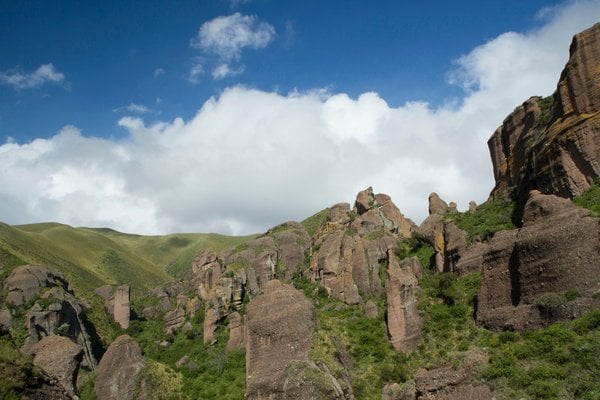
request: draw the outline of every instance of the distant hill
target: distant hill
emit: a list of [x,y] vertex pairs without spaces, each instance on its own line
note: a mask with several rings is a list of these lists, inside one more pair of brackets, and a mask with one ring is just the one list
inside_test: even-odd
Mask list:
[[7,275],[14,266],[25,264],[44,264],[56,267],[64,273],[76,292],[88,293],[105,284],[115,284],[130,283],[134,294],[157,285],[185,275],[190,270],[191,262],[197,253],[203,249],[211,249],[217,251],[243,243],[254,236],[238,237],[213,234],[176,234],[160,236],[148,236],[127,234],[104,228],[77,228],[57,223],[43,223],[13,226],[0,223],[0,265],[2,269],[2,275]]

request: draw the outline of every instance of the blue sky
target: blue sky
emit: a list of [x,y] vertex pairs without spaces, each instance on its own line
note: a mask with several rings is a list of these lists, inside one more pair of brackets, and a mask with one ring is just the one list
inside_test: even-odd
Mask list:
[[493,185],[485,142],[509,111],[532,95],[551,95],[567,56],[571,35],[592,25],[600,15],[600,1],[473,1],[455,2],[230,0],[165,2],[153,1],[57,2],[0,0],[0,144],[0,220],[14,224],[52,220],[77,225],[108,226],[129,232],[158,233],[181,231],[257,232],[286,219],[300,219],[338,201],[352,201],[354,192],[372,184],[377,191],[390,193],[403,212],[419,222],[425,215],[427,194],[433,190],[464,207],[470,198],[482,202]]

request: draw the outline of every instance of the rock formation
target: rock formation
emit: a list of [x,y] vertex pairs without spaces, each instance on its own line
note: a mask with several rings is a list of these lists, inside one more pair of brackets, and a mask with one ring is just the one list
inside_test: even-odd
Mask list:
[[[600,307],[600,300],[594,298],[594,294],[600,292],[600,278],[598,267],[600,263],[600,220],[590,216],[589,212],[573,205],[569,200],[533,191],[525,206],[522,228],[497,233],[481,252],[482,285],[478,299],[477,321],[486,327],[493,329],[529,329],[543,326],[557,319],[573,318],[593,307]],[[577,293],[577,299],[567,302],[565,294],[568,290]],[[544,300],[551,296],[560,302],[545,306]]]
[[25,306],[35,298],[43,288],[59,287],[68,291],[68,283],[61,272],[45,266],[40,266],[26,265],[15,268],[5,281],[4,286],[8,292],[6,302],[11,305],[18,307]]
[[71,398],[77,398],[76,381],[77,373],[83,353],[83,349],[66,337],[58,336],[47,336],[35,345],[33,351],[34,357],[33,362],[51,376],[56,379],[65,390]]
[[387,309],[387,325],[391,342],[395,350],[406,353],[414,350],[422,339],[422,321],[418,311],[418,305],[416,295],[418,284],[417,278],[413,270],[412,263],[405,263],[402,268],[396,260],[394,252],[390,249],[388,252],[388,267],[387,271],[388,277],[386,287]]
[[531,189],[537,189],[547,194],[553,194],[570,198],[583,192],[600,173],[600,88],[600,23],[574,36],[570,49],[570,57],[561,75],[557,88],[551,99],[531,98],[509,115],[488,141],[492,159],[496,184],[490,196],[518,199],[520,206],[524,204]]
[[246,335],[247,400],[273,399],[347,399],[340,385],[324,366],[320,367],[308,359],[312,336],[316,321],[314,306],[305,298],[303,293],[289,285],[283,284],[277,280],[271,280],[265,285],[264,293],[252,300],[248,307]]
[[95,290],[95,294],[101,297],[104,301],[107,313],[112,316],[115,321],[124,329],[129,328],[130,316],[130,286],[126,284],[117,287],[113,292],[113,287],[110,285],[105,285],[100,287]]
[[122,335],[117,338],[109,347],[99,363],[96,373],[96,379],[94,389],[96,395],[98,399],[115,400],[126,400],[139,398],[143,398],[139,392],[141,383],[139,378],[145,364],[140,347],[132,338],[127,335]]

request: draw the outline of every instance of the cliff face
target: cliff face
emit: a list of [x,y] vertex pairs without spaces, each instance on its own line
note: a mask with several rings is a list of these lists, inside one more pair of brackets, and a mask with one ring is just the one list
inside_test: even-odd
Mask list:
[[570,47],[570,57],[562,73],[556,90],[551,98],[532,97],[514,110],[494,133],[488,142],[492,160],[496,184],[490,195],[491,198],[513,198],[523,206],[530,190],[534,188],[546,194],[554,194],[563,197],[571,198],[585,191],[600,173],[600,23],[576,35]]

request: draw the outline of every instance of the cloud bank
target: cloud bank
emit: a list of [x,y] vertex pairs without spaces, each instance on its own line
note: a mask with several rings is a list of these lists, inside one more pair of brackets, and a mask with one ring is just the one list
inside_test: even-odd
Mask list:
[[545,11],[541,28],[525,33],[507,32],[460,57],[449,81],[464,88],[465,98],[437,108],[418,100],[393,108],[376,93],[368,92],[356,98],[323,90],[282,94],[235,86],[206,101],[194,117],[185,122],[181,118],[149,125],[140,117],[126,116],[117,123],[129,133],[124,139],[114,140],[86,137],[76,128],[68,125],[53,137],[22,144],[10,142],[0,146],[0,219],[12,224],[54,220],[78,226],[106,226],[123,231],[149,234],[185,231],[235,233],[259,232],[288,219],[300,220],[338,201],[352,202],[357,191],[372,185],[376,191],[390,194],[404,214],[418,221],[426,216],[428,193],[436,190],[446,201],[456,201],[463,210],[470,199],[483,202],[494,184],[486,141],[507,114],[531,95],[547,95],[552,93],[568,55],[568,46],[573,34],[592,25],[600,11],[598,1],[572,3]]

